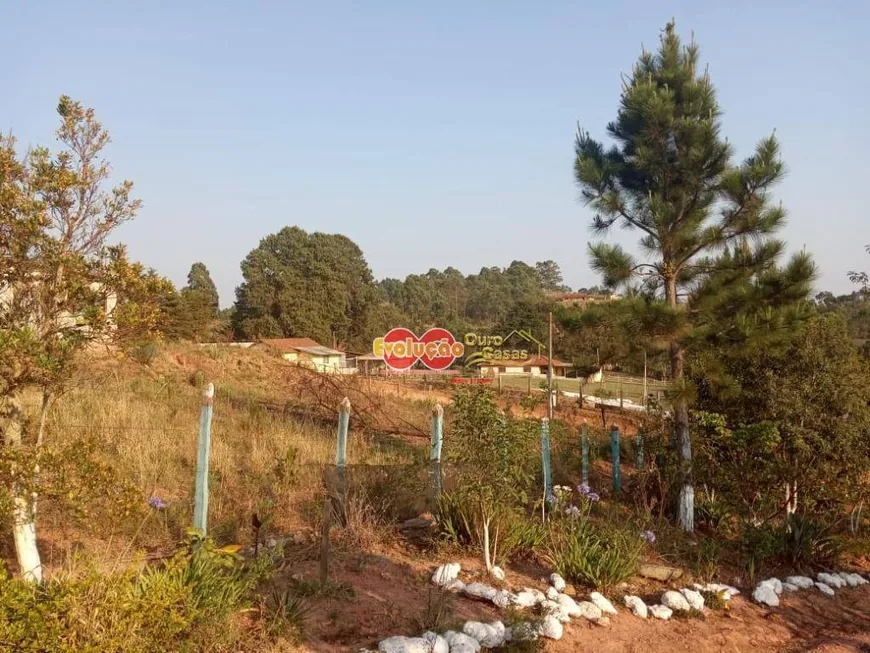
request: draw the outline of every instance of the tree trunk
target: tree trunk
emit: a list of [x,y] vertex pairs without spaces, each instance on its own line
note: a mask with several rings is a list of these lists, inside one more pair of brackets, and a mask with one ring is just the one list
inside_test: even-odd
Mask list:
[[[684,377],[684,354],[681,344],[676,339],[670,343],[669,351],[670,355],[671,377],[677,391],[674,402],[674,422],[681,463],[680,467],[681,485],[679,501],[679,522],[682,529],[687,532],[692,532],[694,528],[694,491],[692,477],[692,458],[687,399],[683,391],[682,384]],[[666,300],[672,308],[677,308],[676,276],[665,277],[665,286]]]
[[492,567],[492,563],[490,553],[490,534],[489,532],[490,520],[487,518],[483,520],[483,540],[484,558],[487,571],[491,573]]
[[[16,553],[21,575],[27,581],[42,582],[42,570],[40,557],[37,546],[34,517],[28,496],[17,487],[13,487],[13,536]],[[6,398],[4,409],[5,416],[4,444],[9,447],[18,448],[22,447],[22,437],[23,433],[20,395],[14,392]]]

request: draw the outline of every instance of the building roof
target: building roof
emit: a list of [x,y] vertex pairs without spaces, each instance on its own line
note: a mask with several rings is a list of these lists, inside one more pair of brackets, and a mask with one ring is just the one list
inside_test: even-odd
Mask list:
[[279,339],[261,339],[262,343],[277,349],[283,353],[289,353],[294,351],[307,353],[318,356],[339,355],[343,354],[343,352],[326,347],[322,345],[310,338],[281,338]]
[[[482,367],[547,367],[549,362],[546,356],[534,356],[524,360],[490,360],[480,366]],[[565,367],[563,368],[573,367],[572,364],[553,358],[552,363],[553,367]]]

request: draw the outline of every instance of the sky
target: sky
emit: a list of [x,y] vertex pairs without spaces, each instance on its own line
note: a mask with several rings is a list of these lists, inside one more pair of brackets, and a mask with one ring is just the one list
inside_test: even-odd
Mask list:
[[[776,129],[789,175],[774,193],[790,213],[783,236],[792,252],[806,247],[819,265],[818,289],[850,293],[847,270],[870,270],[870,216],[865,204],[870,136],[866,112],[870,99],[870,3],[790,1],[741,2],[588,2],[488,0],[321,2],[81,2],[0,0],[0,39],[8,54],[0,71],[0,130],[16,135],[20,147],[55,144],[57,98],[64,93],[94,108],[114,139],[107,152],[117,179],[132,179],[145,208],[116,234],[134,256],[182,286],[192,262],[205,262],[227,307],[242,279],[239,263],[262,238],[288,225],[349,236],[361,247],[377,279],[453,266],[469,274],[487,266],[552,259],[560,263],[567,285],[577,287],[597,284],[586,254],[591,212],[581,204],[572,173],[574,137],[578,124],[601,140],[618,107],[621,74],[629,72],[642,47],[655,48],[661,29],[671,17],[686,40],[695,34],[723,107],[723,131],[742,160],[757,141]],[[617,230],[611,239],[632,246],[637,234]]]

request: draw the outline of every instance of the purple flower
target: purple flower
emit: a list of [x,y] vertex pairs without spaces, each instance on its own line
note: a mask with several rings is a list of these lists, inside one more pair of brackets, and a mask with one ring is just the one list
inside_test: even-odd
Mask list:
[[580,484],[577,488],[578,493],[582,494],[583,495],[588,495],[591,491],[589,484],[584,482]]
[[152,497],[147,501],[148,505],[154,509],[159,510],[163,510],[168,506],[161,498],[154,496],[156,497]]
[[593,492],[589,492],[586,496],[586,497],[589,501],[596,502],[600,500],[600,496],[597,493]]
[[641,537],[651,544],[656,541],[656,536],[651,530],[647,530],[641,533]]

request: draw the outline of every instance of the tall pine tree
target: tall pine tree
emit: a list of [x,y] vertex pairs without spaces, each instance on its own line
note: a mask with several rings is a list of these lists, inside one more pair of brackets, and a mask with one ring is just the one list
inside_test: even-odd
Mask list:
[[204,296],[207,303],[211,308],[211,318],[216,318],[219,310],[219,295],[216,287],[205,264],[201,262],[195,262],[191,267],[187,278],[188,284],[183,290],[201,293]]
[[[708,72],[698,71],[699,49],[695,42],[683,47],[672,22],[663,31],[657,53],[643,51],[629,78],[625,79],[617,119],[606,127],[615,144],[609,150],[580,129],[576,141],[575,177],[586,203],[596,211],[591,227],[596,234],[605,235],[613,225],[640,232],[639,246],[645,257],[640,261],[619,246],[600,242],[589,246],[593,267],[609,286],[639,286],[648,298],[646,321],[653,322],[668,344],[670,369],[675,388],[673,397],[675,426],[681,457],[680,524],[686,531],[693,530],[694,497],[688,407],[691,394],[685,380],[687,348],[704,340],[695,329],[711,327],[710,316],[721,310],[723,297],[732,298],[729,289],[768,269],[773,270],[783,247],[770,237],[785,223],[784,208],[771,205],[769,191],[785,174],[774,135],[760,141],[754,154],[737,166],[732,163],[732,149],[720,133],[720,110]],[[800,255],[788,268],[797,277],[788,282],[800,284],[814,275],[810,259]],[[760,297],[756,310],[763,311],[766,298]]]

